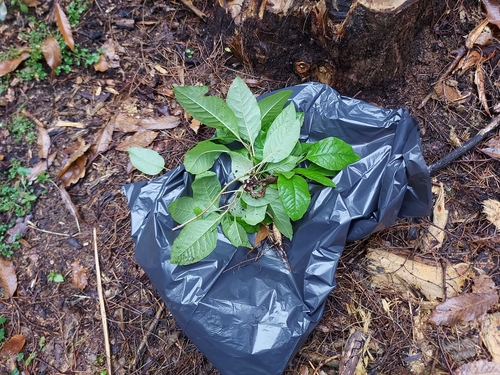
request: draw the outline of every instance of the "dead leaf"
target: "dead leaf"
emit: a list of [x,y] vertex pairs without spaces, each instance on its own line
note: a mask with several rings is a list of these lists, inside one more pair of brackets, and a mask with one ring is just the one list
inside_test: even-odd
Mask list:
[[7,233],[9,236],[6,240],[7,243],[11,244],[21,237],[26,233],[28,226],[28,221],[32,219],[32,215],[28,214],[26,217],[22,218],[17,218],[14,226],[7,230]]
[[432,187],[432,192],[437,195],[433,211],[433,225],[429,226],[428,231],[423,239],[422,248],[422,252],[430,252],[441,247],[446,235],[445,229],[448,219],[449,212],[445,206],[445,197],[444,186],[441,182],[440,185]]
[[30,168],[30,172],[27,176],[27,180],[29,181],[33,181],[42,173],[47,170],[47,168],[51,166],[54,160],[57,153],[58,152],[55,152],[49,155],[47,160],[43,160],[37,163],[37,164]]
[[488,221],[489,221],[494,224],[497,229],[497,231],[500,231],[500,202],[496,200],[491,199],[483,201],[483,213],[485,213]]
[[476,84],[480,101],[483,107],[489,116],[491,117],[491,115],[487,101],[486,97],[484,81],[484,74],[483,69],[481,64],[477,64],[475,73],[474,82]]
[[62,182],[65,187],[67,187],[74,183],[78,182],[81,178],[85,176],[86,170],[86,166],[88,159],[86,155],[82,155],[77,158],[73,160],[65,166],[58,175],[58,177]]
[[492,314],[486,314],[482,322],[481,327],[480,334],[482,341],[488,350],[491,355],[494,362],[500,363],[500,313],[497,312]]
[[177,127],[180,123],[179,118],[174,116],[162,116],[164,117],[150,118],[146,118],[140,119],[138,124],[142,127],[149,130],[164,130],[173,128]]
[[108,39],[101,47],[105,52],[105,55],[106,61],[109,65],[109,68],[114,69],[119,68],[120,66],[120,58],[117,52],[121,52],[124,53],[124,49],[116,42],[112,39]]
[[23,3],[29,7],[37,7],[35,6],[39,5],[40,1],[38,0],[22,0]]
[[469,69],[470,68],[477,65],[478,63],[482,62],[482,56],[477,50],[473,49],[474,50],[469,50],[466,56],[462,59],[461,60],[454,72],[459,71],[463,73]]
[[112,140],[112,136],[114,131],[115,125],[114,121],[110,121],[100,130],[94,143],[92,147],[92,153],[94,156],[107,151]]
[[498,0],[482,0],[482,2],[485,7],[487,14],[487,21],[492,24],[497,25],[495,26],[500,27],[500,1]]
[[371,284],[378,288],[396,292],[406,293],[415,291],[422,294],[430,301],[435,301],[444,298],[443,286],[443,280],[446,279],[446,290],[448,296],[456,296],[462,289],[469,277],[469,267],[466,263],[461,263],[444,267],[446,273],[443,276],[443,267],[439,262],[414,255],[412,252],[398,249],[369,249],[366,256],[367,270],[371,276]]
[[500,159],[500,136],[495,136],[486,142],[486,146],[489,146],[480,150],[493,158]]
[[109,65],[104,54],[101,54],[99,57],[98,63],[97,61],[94,65],[94,67],[95,71],[104,72],[108,70],[109,69]]
[[0,284],[2,287],[4,292],[3,294],[3,298],[11,298],[15,292],[17,288],[17,281],[16,270],[12,262],[6,259],[0,258]]
[[10,338],[4,345],[0,350],[0,358],[5,357],[14,357],[18,355],[21,351],[25,344],[25,340],[24,336],[20,334],[16,334],[11,337]]
[[439,81],[434,87],[434,91],[438,98],[446,103],[451,104],[463,104],[470,95],[470,93],[463,94],[459,91],[457,87],[450,85],[444,81]]
[[490,294],[467,293],[453,297],[438,305],[432,313],[429,320],[432,323],[436,325],[443,325],[452,326],[460,322],[467,322],[482,318],[493,305],[498,302],[498,293]]
[[64,186],[59,186],[59,189],[61,196],[67,207],[71,213],[77,221],[81,221],[81,218],[77,208],[72,201],[72,200],[69,194],[65,189]]
[[61,65],[62,61],[61,50],[56,38],[52,37],[53,36],[48,36],[45,40],[41,46],[42,53],[47,63],[53,72]]
[[456,133],[455,127],[451,125],[449,138],[452,145],[456,147],[460,147],[462,144],[461,140],[460,139]]
[[59,30],[64,39],[67,46],[74,52],[74,39],[73,39],[71,27],[67,18],[59,3],[55,1],[55,10],[56,22]]
[[22,62],[30,57],[29,50],[28,48],[19,48],[18,50],[19,56],[15,58],[10,59],[0,62],[0,77],[4,76],[10,73],[16,69],[19,65]]
[[37,125],[37,132],[38,136],[37,138],[38,152],[38,156],[42,159],[47,159],[49,151],[51,144],[51,140],[48,132],[44,127]]
[[257,232],[254,243],[254,249],[258,246],[267,238],[269,234],[269,229],[267,225],[261,224],[260,226],[260,230]]
[[473,293],[484,294],[492,294],[496,293],[496,287],[495,283],[491,277],[492,276],[484,275],[480,275],[476,277],[475,276],[474,280],[474,284],[472,288]]
[[476,40],[480,35],[482,32],[484,28],[488,23],[488,19],[486,19],[474,28],[469,34],[466,40],[465,45],[467,49],[472,49]]
[[500,364],[483,360],[480,360],[465,364],[461,366],[453,372],[453,375],[500,375]]
[[75,146],[73,153],[69,159],[61,170],[58,175],[59,179],[63,182],[64,186],[66,187],[76,182],[85,175],[85,168],[87,161],[87,157],[85,153],[91,145],[85,143],[85,141],[83,138],[79,137]]
[[82,266],[81,262],[77,259],[76,259],[71,263],[72,285],[75,287],[83,291],[87,285],[88,281],[87,270],[86,268]]
[[474,44],[478,46],[484,47],[489,45],[493,42],[493,37],[491,29],[487,26],[483,29],[483,30],[481,34],[476,39]]
[[201,122],[193,118],[192,119],[189,125],[191,129],[196,133],[194,134],[198,134],[198,131],[201,125]]
[[147,130],[143,130],[138,132],[131,136],[125,138],[120,144],[116,146],[116,151],[127,151],[131,147],[142,147],[144,148],[149,146],[154,140],[158,134],[158,132]]

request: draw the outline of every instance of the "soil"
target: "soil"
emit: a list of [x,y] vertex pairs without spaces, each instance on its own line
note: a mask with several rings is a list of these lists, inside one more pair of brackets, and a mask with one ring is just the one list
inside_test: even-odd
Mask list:
[[[223,38],[210,30],[206,23],[181,3],[128,0],[121,2],[102,0],[92,3],[73,32],[76,44],[94,51],[110,38],[115,43],[118,66],[99,73],[91,67],[73,67],[71,72],[47,80],[12,83],[0,113],[5,123],[23,105],[26,112],[48,129],[51,139],[50,152],[56,152],[55,160],[48,170],[52,181],[36,187],[47,192],[37,200],[23,245],[12,257],[18,280],[17,290],[13,298],[0,300],[0,315],[6,316],[5,337],[21,334],[26,338],[25,358],[36,351],[35,359],[29,364],[18,363],[18,368],[26,374],[99,374],[106,369],[105,337],[102,326],[94,252],[96,246],[99,256],[112,359],[113,374],[219,374],[216,370],[183,334],[134,258],[134,247],[130,233],[130,213],[121,187],[125,184],[150,179],[136,170],[131,170],[127,153],[114,148],[129,134],[115,130],[109,147],[102,152],[94,153],[87,163],[85,176],[65,189],[57,175],[73,152],[80,136],[88,145],[94,144],[106,126],[118,114],[128,113],[139,118],[172,115],[182,120],[177,127],[160,131],[151,146],[165,158],[167,170],[181,164],[183,154],[197,142],[210,136],[210,130],[203,127],[195,133],[174,99],[171,87],[180,84],[203,84],[211,87],[211,93],[224,96],[234,77],[240,75],[248,81],[256,95],[302,82],[292,68],[278,79],[256,74],[227,51]],[[419,352],[414,330],[417,302],[403,293],[377,289],[372,285],[363,260],[368,248],[408,249],[419,253],[416,237],[423,235],[432,224],[432,217],[410,220],[400,220],[392,227],[360,241],[347,244],[336,275],[338,286],[329,296],[323,319],[287,368],[285,374],[336,374],[343,349],[352,331],[365,328],[370,337],[369,354],[364,356],[369,374],[410,374]],[[463,74],[447,74],[446,79],[454,82],[461,92],[471,92],[466,101],[458,104],[435,95],[419,108],[464,43],[464,39],[484,18],[479,1],[449,2],[446,10],[432,27],[424,30],[416,42],[412,62],[397,80],[359,92],[355,97],[385,107],[394,108],[407,107],[421,125],[423,155],[429,165],[456,147],[450,133],[463,142],[482,129],[491,120],[480,100],[473,69]],[[450,216],[443,245],[424,255],[434,261],[464,262],[489,275],[500,285],[499,261],[500,241],[497,230],[482,213],[484,199],[500,199],[500,162],[481,151],[480,145],[438,173],[432,182],[444,184]],[[479,343],[475,328],[441,329],[429,325],[424,332],[435,353],[425,369],[429,373],[444,373],[477,359],[491,359],[490,353]],[[487,48],[491,58],[483,64],[487,104],[493,108],[500,100],[498,40]],[[37,163],[37,145],[17,144],[7,132],[0,134],[0,154],[4,155],[3,169],[14,156],[30,167]],[[26,15],[10,9],[0,40],[1,51],[16,43],[17,33],[27,26]],[[446,345],[468,340],[477,344],[470,357],[459,358],[451,354]],[[81,291],[72,282],[72,264],[76,259],[86,270],[87,284]],[[29,13],[49,22],[52,3],[43,2]],[[47,280],[51,270],[64,274],[65,282],[58,284]],[[215,9],[212,3],[194,2],[209,18]],[[83,128],[54,126],[58,120],[83,123]],[[66,190],[78,214],[74,215],[60,191]],[[42,336],[45,341],[42,351],[39,343]],[[499,31],[492,26],[496,38]]]

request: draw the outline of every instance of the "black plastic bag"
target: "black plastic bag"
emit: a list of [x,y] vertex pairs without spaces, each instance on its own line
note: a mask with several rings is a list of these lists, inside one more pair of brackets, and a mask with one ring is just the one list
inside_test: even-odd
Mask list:
[[[420,152],[418,125],[405,109],[395,110],[382,109],[362,101],[341,96],[327,85],[309,83],[289,88],[294,90],[290,100],[306,115],[300,138],[304,141],[316,141],[329,136],[338,137],[350,144],[362,159],[343,170],[334,178],[336,189],[312,186],[312,202],[306,215],[294,225],[294,237],[286,250],[292,273],[288,271],[279,255],[270,250],[258,258],[248,260],[248,249],[235,249],[219,231],[217,249],[204,260],[189,266],[177,266],[169,262],[170,247],[178,233],[171,230],[175,225],[166,207],[178,197],[190,193],[191,176],[180,167],[148,183],[134,183],[124,187],[131,211],[132,235],[136,245],[135,255],[182,330],[223,375],[281,374],[321,318],[327,297],[335,286],[335,272],[346,241],[352,241],[388,227],[399,217],[415,217],[429,215],[432,201],[429,173]],[[213,167],[223,184],[230,180],[230,161],[222,156]]]

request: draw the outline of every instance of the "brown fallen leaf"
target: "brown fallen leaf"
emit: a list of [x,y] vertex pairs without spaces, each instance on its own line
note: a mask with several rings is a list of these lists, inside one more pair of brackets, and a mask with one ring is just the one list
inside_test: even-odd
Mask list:
[[55,159],[57,152],[54,152],[48,156],[47,160],[43,160],[39,162],[32,167],[31,166],[30,171],[27,176],[27,180],[30,181],[34,181],[39,175],[47,170],[52,164]]
[[498,0],[482,0],[482,2],[485,7],[487,14],[487,21],[497,26],[498,27],[500,27],[500,1]]
[[68,209],[74,217],[78,227],[78,231],[80,231],[79,222],[80,220],[81,222],[81,217],[77,208],[73,202],[69,194],[62,185],[58,187],[62,198]]
[[104,72],[108,70],[109,69],[109,65],[104,54],[102,54],[99,56],[99,60],[94,64],[94,69],[95,71]]
[[466,72],[468,69],[472,67],[477,65],[478,63],[482,62],[482,56],[477,50],[473,49],[474,50],[469,50],[466,56],[460,60],[460,62],[457,66],[457,68],[452,72],[454,73],[458,71],[462,73]]
[[500,136],[495,136],[486,142],[486,146],[489,146],[480,150],[493,158],[500,159]]
[[38,4],[39,6],[40,0],[22,0],[23,3],[29,7],[36,7]]
[[268,236],[269,234],[269,227],[263,224],[260,225],[260,230],[257,232],[254,243],[254,249],[260,245]]
[[22,62],[30,57],[29,50],[28,48],[19,48],[17,52],[19,53],[19,57],[13,58],[0,62],[0,77],[8,74],[15,70],[21,63]]
[[88,281],[87,270],[86,268],[82,266],[81,262],[77,259],[75,259],[71,264],[72,285],[77,288],[83,291],[87,285]]
[[61,51],[59,44],[57,41],[57,39],[52,36],[48,36],[42,44],[41,49],[44,57],[47,63],[53,72],[60,66],[62,62],[62,58]]
[[112,120],[100,130],[94,143],[92,146],[92,153],[93,157],[108,150],[112,140],[112,136],[115,128],[115,124]]
[[47,159],[49,151],[51,144],[51,140],[48,132],[44,127],[37,125],[37,138],[38,152],[38,156],[42,159]]
[[15,223],[13,227],[12,227],[6,232],[8,235],[6,242],[10,244],[14,243],[20,237],[24,236],[27,230],[28,226],[28,221],[32,219],[32,215],[28,214],[26,217],[22,218],[17,218]]
[[125,138],[120,144],[116,146],[116,151],[127,151],[131,147],[141,147],[145,148],[149,146],[154,140],[158,134],[158,132],[147,130],[142,130],[137,132],[133,135]]
[[480,35],[482,32],[484,28],[488,23],[488,19],[486,19],[474,28],[469,34],[466,40],[465,45],[468,49],[472,49],[476,40]]
[[489,116],[491,117],[491,115],[487,101],[484,80],[484,74],[483,69],[481,64],[477,64],[475,73],[474,82],[476,84],[480,101],[483,107]]
[[488,294],[467,293],[453,297],[438,305],[432,313],[429,320],[432,323],[436,325],[443,325],[452,326],[460,322],[467,322],[482,318],[493,305],[498,302],[498,293]]
[[482,274],[474,278],[473,282],[474,282],[472,289],[473,293],[484,294],[492,294],[496,293],[496,287],[495,283],[491,277],[491,276]]
[[85,175],[85,168],[87,161],[87,157],[85,153],[91,145],[85,143],[85,141],[83,138],[79,137],[75,146],[71,151],[74,152],[61,170],[58,175],[59,178],[63,183],[66,187],[76,182]]
[[177,127],[180,123],[180,118],[173,116],[162,116],[164,117],[150,118],[146,118],[140,119],[138,125],[146,129],[151,130],[162,130],[171,129]]
[[64,12],[58,2],[55,2],[55,11],[56,23],[61,34],[62,35],[67,46],[74,52],[74,41],[70,24]]
[[443,101],[448,104],[461,104],[465,102],[470,95],[470,93],[463,94],[459,91],[457,87],[450,85],[444,81],[439,81],[434,87],[434,92],[438,99]]
[[497,229],[497,231],[500,231],[500,202],[496,200],[490,199],[488,200],[483,201],[483,213],[485,213],[488,221],[489,221],[493,224],[494,224]]
[[5,357],[14,357],[18,355],[21,351],[25,344],[25,340],[24,336],[20,334],[17,334],[10,337],[0,350],[0,358]]
[[192,119],[189,125],[191,129],[196,133],[194,134],[198,134],[198,131],[201,125],[201,122],[193,118]]
[[449,212],[446,208],[445,203],[445,197],[444,186],[441,182],[440,185],[432,187],[432,192],[437,195],[433,210],[433,225],[429,226],[426,234],[423,239],[422,246],[422,252],[430,252],[441,247],[446,235],[445,229],[447,224]]
[[17,281],[16,270],[12,262],[6,259],[0,258],[0,283],[3,288],[4,292],[3,298],[11,298],[15,292],[17,288]]
[[486,314],[481,324],[480,334],[482,342],[485,345],[492,357],[493,362],[500,363],[500,313],[498,312],[491,314]]
[[492,362],[485,360],[479,360],[469,363],[465,364],[461,366],[453,372],[453,375],[500,375],[500,364]]

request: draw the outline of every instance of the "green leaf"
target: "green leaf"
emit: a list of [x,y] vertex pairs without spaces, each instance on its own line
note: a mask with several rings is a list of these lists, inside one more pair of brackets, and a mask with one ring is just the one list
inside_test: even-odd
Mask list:
[[350,145],[338,138],[332,137],[328,137],[316,142],[309,151],[306,156],[307,159],[326,169],[339,171],[348,165],[361,159],[360,157],[355,153]]
[[168,206],[168,210],[173,219],[178,223],[182,224],[195,217],[196,217],[194,200],[190,197],[185,196],[179,198],[174,201]]
[[187,152],[184,157],[184,166],[187,171],[193,174],[198,174],[208,170],[212,167],[215,161],[219,156],[223,152],[229,152],[229,149],[225,146],[206,140],[199,143],[192,149]]
[[155,175],[161,172],[165,165],[165,161],[162,156],[153,150],[139,147],[132,147],[127,150],[129,154],[130,160],[133,166],[143,173],[150,175]]
[[258,105],[260,109],[260,115],[263,128],[267,128],[275,119],[281,112],[292,92],[291,90],[284,90],[276,93],[272,95],[266,97],[258,102]]
[[284,177],[288,179],[292,178],[293,175],[295,175],[295,172],[291,171],[287,172],[281,172],[280,174],[284,176]]
[[171,253],[171,263],[181,265],[186,265],[194,263],[206,257],[215,249],[217,242],[217,227],[221,219],[220,215],[212,214],[205,218],[200,218],[186,225],[181,231],[179,235],[175,240],[172,246]]
[[325,186],[334,187],[336,187],[335,183],[329,178],[322,173],[317,171],[311,170],[304,168],[296,168],[292,170],[297,174],[301,175],[309,179],[321,184]]
[[240,77],[235,78],[228,91],[226,102],[229,107],[233,112],[238,120],[238,129],[240,137],[245,140],[250,142],[251,148],[253,149],[254,141],[258,134],[261,128],[260,113],[259,107],[257,101],[248,87]]
[[278,190],[273,188],[267,187],[266,192],[264,196],[259,198],[253,198],[248,192],[244,192],[242,195],[242,200],[249,206],[257,207],[264,206],[279,198]]
[[218,200],[216,199],[221,191],[221,185],[219,180],[214,172],[208,171],[197,175],[191,186],[193,194],[194,204],[204,208],[205,209],[209,207],[209,205],[213,203],[212,207],[208,210],[211,211],[219,209],[220,195]]
[[229,152],[231,159],[231,168],[233,175],[234,173],[235,178],[239,179],[244,176],[248,175],[249,171],[254,167],[253,162],[243,155],[239,153],[235,152]]
[[262,130],[257,137],[254,143],[254,154],[255,158],[259,161],[263,161],[263,153],[264,143],[266,135]]
[[275,173],[280,172],[289,172],[296,167],[299,162],[301,159],[301,157],[291,155],[289,156],[283,160],[277,163],[268,163],[266,167],[267,171]]
[[285,210],[285,211],[291,219],[295,221],[300,219],[306,212],[311,199],[306,180],[298,175],[295,175],[288,179],[281,174],[278,177],[278,186],[279,196]]
[[209,89],[207,86],[178,86],[173,89],[176,99],[180,104],[189,114],[202,123],[217,129],[226,129],[239,140],[238,121],[235,115],[229,107],[221,98],[214,96],[205,96]]
[[308,169],[315,172],[318,172],[328,177],[333,177],[337,175],[338,173],[338,171],[332,170],[327,169],[319,166],[313,163],[309,163],[311,164],[306,168]]
[[259,231],[260,229],[260,223],[255,225],[250,225],[245,222],[242,217],[236,217],[236,220],[247,233],[255,233]]
[[257,206],[259,207],[252,206],[248,206],[244,213],[243,219],[247,224],[251,225],[255,225],[261,223],[264,219],[265,218],[267,205],[263,205],[265,206]]
[[244,228],[239,224],[236,219],[230,215],[225,215],[222,220],[221,225],[222,223],[222,229],[224,234],[229,240],[233,246],[238,247],[242,246],[250,248],[252,247],[248,239],[248,235]]
[[295,105],[291,104],[284,109],[277,117],[271,125],[268,131],[264,142],[263,155],[263,159],[267,162],[271,162],[275,163],[281,161],[290,155],[300,135],[301,122],[296,117]]
[[271,215],[273,219],[273,222],[277,229],[286,237],[292,240],[293,234],[293,230],[292,225],[290,219],[283,206],[279,199],[270,203],[268,207],[268,211]]

